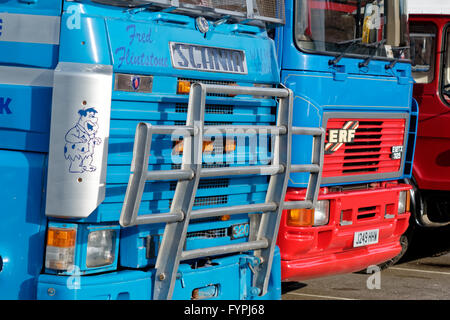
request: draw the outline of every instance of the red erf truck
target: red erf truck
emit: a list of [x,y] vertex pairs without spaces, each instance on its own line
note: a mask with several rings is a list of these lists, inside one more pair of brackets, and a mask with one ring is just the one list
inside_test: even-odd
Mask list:
[[439,0],[409,0],[408,4],[412,59],[412,73],[415,81],[413,95],[420,107],[415,159],[414,159],[411,196],[412,216],[414,220],[405,236],[409,241],[412,235],[414,227],[439,227],[450,225],[450,82],[450,2]]

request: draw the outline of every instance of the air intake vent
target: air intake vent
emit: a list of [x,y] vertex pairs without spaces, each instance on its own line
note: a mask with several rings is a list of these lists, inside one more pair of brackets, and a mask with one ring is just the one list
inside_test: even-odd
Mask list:
[[[200,180],[199,182],[198,189],[206,189],[223,188],[227,188],[229,185],[229,179],[223,178],[224,179],[204,180]],[[177,182],[173,180],[170,184],[170,190],[173,191],[175,190]]]
[[[210,206],[223,204],[227,204],[228,202],[228,196],[226,195],[217,195],[219,196],[215,196],[197,197],[195,198],[193,206],[195,207],[198,206]],[[173,201],[171,198],[169,201],[169,206],[171,206]]]

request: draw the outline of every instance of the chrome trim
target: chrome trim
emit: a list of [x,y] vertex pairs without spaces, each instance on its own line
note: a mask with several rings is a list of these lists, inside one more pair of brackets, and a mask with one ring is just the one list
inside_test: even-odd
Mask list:
[[60,29],[60,16],[31,15],[27,14],[4,13],[4,12],[0,14],[0,18],[3,22],[0,37],[0,41],[45,44],[54,45],[59,45]]

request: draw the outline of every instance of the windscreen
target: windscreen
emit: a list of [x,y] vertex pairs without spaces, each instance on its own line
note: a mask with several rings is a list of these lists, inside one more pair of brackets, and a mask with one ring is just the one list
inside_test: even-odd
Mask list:
[[402,59],[409,59],[409,45],[406,0],[296,0],[295,33],[295,39],[299,48],[306,51],[335,54],[344,53],[350,55],[372,55],[376,57]]

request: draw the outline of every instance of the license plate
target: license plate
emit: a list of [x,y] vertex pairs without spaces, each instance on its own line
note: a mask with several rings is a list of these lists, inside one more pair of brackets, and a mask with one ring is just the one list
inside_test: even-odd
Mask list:
[[191,44],[170,42],[170,47],[172,63],[173,68],[214,72],[218,72],[240,74],[248,74],[245,51],[239,50],[195,45]]
[[232,225],[231,228],[231,239],[236,239],[246,237],[249,235],[249,224],[247,223],[243,223],[245,224],[240,224]]
[[355,247],[366,246],[364,245],[374,244],[378,243],[379,239],[379,229],[375,229],[373,230],[369,230],[365,231],[357,232],[354,233],[354,237],[353,246]]

